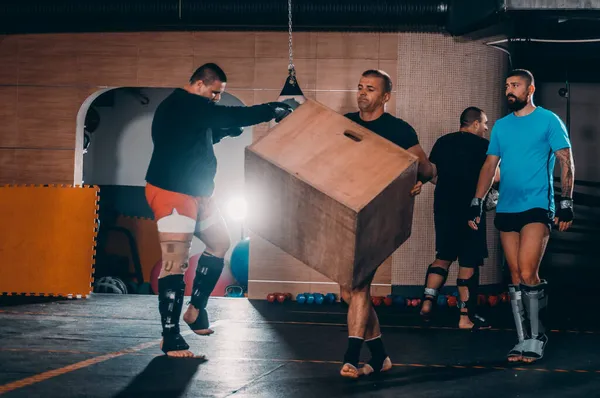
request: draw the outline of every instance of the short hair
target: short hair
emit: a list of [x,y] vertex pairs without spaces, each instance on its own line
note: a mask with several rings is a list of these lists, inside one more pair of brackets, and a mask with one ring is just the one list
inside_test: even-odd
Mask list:
[[189,82],[192,84],[200,80],[204,83],[208,85],[212,84],[216,80],[223,82],[227,82],[227,78],[225,72],[219,66],[214,63],[206,63],[198,68],[191,76]]
[[526,80],[528,86],[532,84],[536,85],[535,84],[533,74],[529,71],[525,69],[514,69],[508,74],[507,78],[511,77],[516,76],[520,77]]
[[393,86],[391,78],[388,73],[382,70],[378,70],[370,69],[372,70],[367,70],[361,75],[364,77],[373,76],[381,78],[384,80],[384,93],[391,93],[392,91]]
[[460,126],[461,128],[465,127],[469,127],[471,125],[476,121],[480,121],[481,122],[484,111],[479,108],[473,106],[465,109],[462,113],[460,117]]

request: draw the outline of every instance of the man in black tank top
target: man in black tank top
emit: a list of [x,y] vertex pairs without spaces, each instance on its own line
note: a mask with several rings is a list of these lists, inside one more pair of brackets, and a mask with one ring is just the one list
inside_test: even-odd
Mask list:
[[[390,98],[392,90],[392,83],[389,75],[382,71],[376,70],[368,70],[363,73],[358,86],[357,99],[359,112],[345,114],[346,117],[414,154],[419,158],[418,177],[419,181],[411,191],[412,196],[420,193],[421,185],[433,177],[433,168],[426,155],[420,145],[416,132],[408,123],[385,112],[385,105]],[[345,302],[349,304],[348,315],[348,330],[349,334],[347,350],[345,354],[342,368],[340,372],[343,377],[355,378],[375,372],[387,371],[391,368],[392,363],[385,350],[381,335],[378,318],[370,300],[370,293],[373,274],[370,279],[361,287],[351,290],[341,289],[341,294]],[[359,369],[358,363],[363,341],[367,344],[372,356],[368,364]]]
[[490,328],[484,319],[474,313],[477,302],[477,289],[479,285],[479,268],[488,256],[486,236],[485,217],[481,218],[480,228],[476,231],[471,229],[464,221],[468,214],[470,203],[475,191],[481,168],[485,161],[489,141],[482,136],[488,131],[486,115],[480,108],[470,107],[463,111],[460,118],[460,130],[443,136],[438,139],[431,150],[430,161],[435,165],[436,175],[432,181],[436,186],[434,196],[434,219],[436,238],[436,259],[427,269],[421,314],[426,320],[435,304],[438,293],[446,281],[450,265],[455,261],[460,261],[457,282],[460,312],[459,329],[475,329]]

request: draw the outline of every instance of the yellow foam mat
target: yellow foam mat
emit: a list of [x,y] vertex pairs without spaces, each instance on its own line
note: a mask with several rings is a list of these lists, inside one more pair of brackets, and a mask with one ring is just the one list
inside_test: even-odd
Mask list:
[[16,294],[83,297],[91,294],[98,218],[98,187],[64,186],[0,186],[0,293],[12,295]]

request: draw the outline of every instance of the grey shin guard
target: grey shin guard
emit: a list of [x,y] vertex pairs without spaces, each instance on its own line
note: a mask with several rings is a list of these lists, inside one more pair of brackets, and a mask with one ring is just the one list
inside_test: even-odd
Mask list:
[[530,338],[526,340],[523,351],[523,357],[538,359],[543,356],[543,351],[548,340],[545,331],[544,323],[548,298],[546,292],[547,286],[547,282],[543,280],[538,285],[532,286],[521,283],[521,289],[523,293],[523,300],[527,315],[527,325],[529,326]]
[[519,356],[522,354],[524,341],[529,337],[527,329],[523,300],[522,299],[522,293],[519,286],[510,284],[509,286],[509,292],[511,307],[514,318],[518,341],[517,345],[509,352],[508,356]]

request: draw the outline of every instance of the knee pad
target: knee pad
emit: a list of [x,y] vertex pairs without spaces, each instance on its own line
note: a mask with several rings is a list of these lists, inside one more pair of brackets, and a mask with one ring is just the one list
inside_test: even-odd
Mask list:
[[224,258],[216,257],[204,252],[199,259],[194,280],[191,300],[191,304],[198,309],[202,310],[207,306],[208,299],[220,277],[224,266]]
[[[425,285],[424,294],[430,296],[436,297],[438,294],[438,290],[442,288],[446,282],[448,274],[448,270],[440,267],[434,267],[432,263],[428,267],[425,278]],[[433,288],[427,288],[427,281],[430,274],[434,274],[442,276],[443,280],[439,288],[437,289]]]
[[184,274],[189,265],[189,258],[193,233],[160,233],[159,236],[161,248],[162,260],[162,271],[172,275]]

